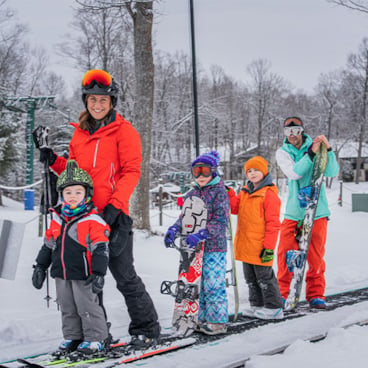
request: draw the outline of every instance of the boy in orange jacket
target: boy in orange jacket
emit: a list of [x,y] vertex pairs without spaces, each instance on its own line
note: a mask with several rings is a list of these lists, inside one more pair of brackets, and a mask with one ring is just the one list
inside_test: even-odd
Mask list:
[[238,219],[234,245],[236,259],[243,262],[243,268],[244,276],[249,288],[249,300],[251,308],[244,313],[261,319],[283,319],[283,304],[278,285],[272,266],[280,225],[280,212],[281,202],[278,196],[278,189],[272,182],[272,178],[268,171],[268,163],[262,156],[255,156],[246,162],[244,166],[246,176],[248,181],[237,196],[231,188],[228,193],[230,199],[231,213],[238,215]]

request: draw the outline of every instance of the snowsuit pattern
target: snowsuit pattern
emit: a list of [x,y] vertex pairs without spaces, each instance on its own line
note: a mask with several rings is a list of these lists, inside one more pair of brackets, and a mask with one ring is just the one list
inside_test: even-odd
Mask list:
[[202,283],[199,304],[198,322],[203,323],[207,321],[211,323],[228,323],[228,303],[226,291],[226,253],[222,252],[210,252],[208,253],[204,253],[203,257],[202,276]]
[[[204,252],[227,252],[227,244],[226,231],[229,218],[229,201],[225,186],[220,178],[217,176],[206,185],[207,186],[201,188],[197,185],[189,192],[187,193],[186,198],[196,196],[202,199],[207,207],[208,215],[206,229],[208,230],[209,236],[205,243]],[[182,227],[181,220],[181,215],[174,225],[178,227],[181,231]]]
[[[312,138],[304,133],[302,146],[298,149],[289,143],[286,137],[281,148],[276,151],[276,160],[282,171],[287,176],[288,190],[288,196],[283,223],[282,222],[278,252],[278,272],[277,276],[282,297],[287,299],[292,275],[288,270],[285,260],[286,252],[291,249],[298,249],[298,244],[295,238],[295,232],[299,222],[303,220],[305,209],[300,207],[298,197],[298,191],[304,187],[310,185],[313,168],[313,162],[308,153],[308,149],[313,142]],[[308,269],[306,275],[306,299],[309,301],[315,298],[324,298],[325,284],[325,263],[324,259],[327,228],[327,220],[330,213],[324,184],[322,184],[317,208],[307,260],[308,264]],[[339,171],[339,166],[333,151],[329,151],[327,164],[325,174],[326,177],[333,177],[337,175]]]
[[[196,196],[202,199],[207,207],[208,215],[206,228],[209,234],[209,236],[205,243],[202,270],[200,298],[199,319],[202,322],[207,321],[213,323],[226,323],[228,320],[228,303],[226,289],[226,260],[227,244],[226,231],[229,218],[229,201],[226,189],[220,177],[216,176],[206,186],[202,187],[196,185],[186,196],[186,198]],[[182,227],[180,216],[175,224],[181,231]]]

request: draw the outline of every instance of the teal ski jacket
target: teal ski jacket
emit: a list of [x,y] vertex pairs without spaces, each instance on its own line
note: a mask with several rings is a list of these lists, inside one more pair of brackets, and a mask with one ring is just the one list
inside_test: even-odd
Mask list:
[[[287,178],[288,188],[288,197],[285,211],[284,218],[292,220],[299,221],[304,218],[305,209],[300,207],[298,197],[298,191],[302,188],[310,185],[312,176],[313,166],[313,162],[308,153],[308,149],[313,142],[312,138],[304,133],[304,138],[302,146],[298,149],[288,142],[286,137],[282,146],[276,151],[276,159],[277,163]],[[330,216],[324,183],[322,185],[315,218],[316,219]],[[325,175],[327,177],[335,177],[339,171],[339,166],[337,162],[336,157],[333,151],[328,151],[328,160]]]

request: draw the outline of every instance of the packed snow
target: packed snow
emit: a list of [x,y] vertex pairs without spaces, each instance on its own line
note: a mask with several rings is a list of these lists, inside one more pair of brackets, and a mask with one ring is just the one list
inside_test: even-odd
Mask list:
[[[358,321],[368,320],[368,301],[327,312],[319,312],[303,318],[286,321],[254,329],[204,345],[198,345],[172,353],[150,358],[144,361],[144,367],[187,368],[189,360],[195,362],[196,367],[222,367],[228,363],[249,357],[245,367],[260,368],[294,366],[305,368],[316,366],[337,368],[351,366],[365,368],[368,356],[368,327],[353,324]],[[54,350],[62,338],[60,316],[55,300],[54,282],[50,278],[50,304],[47,308],[45,287],[41,290],[34,289],[31,282],[32,265],[43,240],[38,235],[38,209],[25,211],[23,204],[4,198],[4,206],[0,208],[0,219],[6,219],[26,224],[15,280],[0,279],[1,300],[0,327],[0,363],[16,358]],[[343,183],[343,206],[338,206],[340,184],[335,181],[331,189],[327,190],[332,215],[329,223],[326,250],[326,294],[334,293],[368,286],[368,271],[366,255],[364,230],[368,223],[368,212],[352,212],[352,193],[368,193],[368,183]],[[161,280],[176,280],[179,255],[175,249],[166,249],[163,244],[164,231],[177,219],[179,211],[175,206],[164,210],[162,226],[157,209],[151,209],[151,225],[156,235],[151,236],[141,231],[135,231],[135,258],[136,268],[154,301],[163,331],[169,331],[174,299],[169,296],[160,294]],[[104,293],[104,300],[114,336],[126,340],[130,339],[127,331],[129,319],[122,296],[116,289],[113,278],[108,273]],[[237,262],[241,309],[248,307],[248,293],[242,273],[241,263]],[[286,345],[290,345],[281,355],[260,355],[266,352]],[[307,340],[328,331],[327,338],[317,343],[312,343]],[[230,287],[228,291],[230,314],[233,310],[233,294]],[[284,203],[286,193],[282,189],[280,195]],[[140,366],[143,362],[135,362],[130,366]],[[342,328],[348,324],[352,327]]]

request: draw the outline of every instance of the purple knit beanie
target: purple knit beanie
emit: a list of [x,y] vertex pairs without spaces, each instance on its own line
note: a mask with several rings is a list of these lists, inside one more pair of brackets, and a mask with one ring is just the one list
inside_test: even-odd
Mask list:
[[217,167],[219,163],[220,159],[220,156],[218,152],[214,150],[211,151],[203,154],[199,156],[193,161],[191,165],[192,167],[198,163],[203,163],[211,166],[212,167]]

